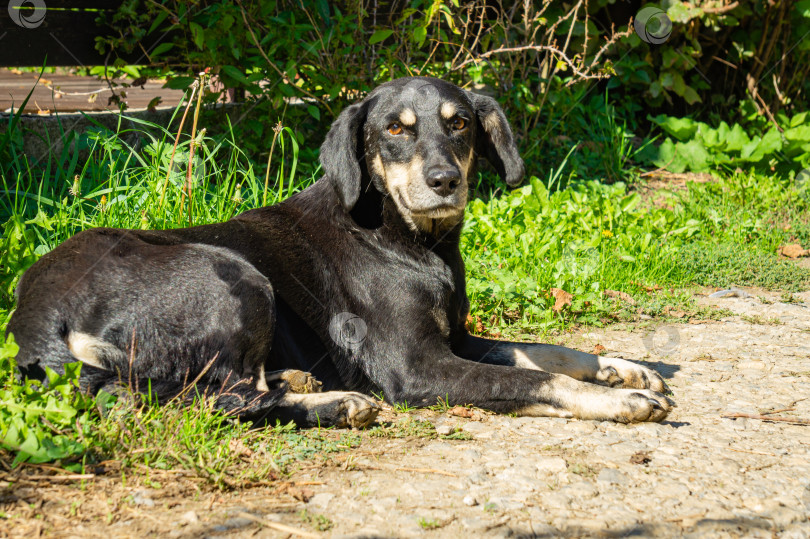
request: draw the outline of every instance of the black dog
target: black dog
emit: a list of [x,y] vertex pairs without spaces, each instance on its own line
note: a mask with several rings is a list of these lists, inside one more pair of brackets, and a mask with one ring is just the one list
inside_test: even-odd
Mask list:
[[[656,372],[621,359],[601,357],[551,345],[500,342],[470,336],[464,326],[469,307],[459,240],[468,188],[479,155],[488,159],[510,186],[519,184],[525,171],[507,122],[496,101],[431,78],[403,78],[384,84],[339,115],[320,150],[325,177],[279,205],[249,211],[225,223],[166,231],[94,229],[79,233],[36,263],[23,277],[18,288],[18,307],[8,328],[20,344],[19,367],[27,375],[41,377],[45,365],[60,371],[67,362],[82,361],[81,385],[92,392],[124,382],[164,400],[199,392],[213,394],[222,409],[250,418],[295,419],[301,424],[368,425],[380,409],[366,394],[381,391],[389,401],[430,406],[441,396],[452,403],[470,404],[500,412],[632,422],[663,420],[672,404],[662,393],[666,386]],[[264,371],[307,370],[323,383],[325,393],[297,394]]]

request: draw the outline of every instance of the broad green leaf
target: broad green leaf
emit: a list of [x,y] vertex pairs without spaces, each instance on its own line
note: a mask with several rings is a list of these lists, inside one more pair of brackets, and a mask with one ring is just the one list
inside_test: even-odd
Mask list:
[[413,31],[413,39],[420,47],[424,43],[427,33],[427,29],[421,26],[417,26]]
[[684,141],[688,140],[694,135],[698,128],[698,123],[688,118],[678,118],[662,115],[649,119],[658,125],[677,140]]
[[685,143],[678,143],[676,146],[676,153],[682,158],[689,170],[696,172],[706,172],[711,162],[711,157],[702,144],[695,139]]
[[802,125],[785,130],[784,135],[787,140],[792,141],[805,141],[810,142],[810,125]]
[[199,50],[203,50],[204,41],[204,37],[205,33],[202,27],[198,24],[192,21],[189,25],[194,43]]
[[229,65],[225,65],[221,67],[221,71],[227,75],[230,78],[235,81],[245,85],[250,85],[252,84],[245,76],[241,70],[234,66]]
[[373,45],[380,42],[385,40],[393,34],[393,30],[387,29],[379,30],[375,31],[369,40],[369,44]]
[[161,57],[168,52],[174,47],[174,43],[162,43],[156,47],[149,52],[149,56],[154,60]]
[[694,89],[690,86],[685,86],[682,96],[687,103],[691,105],[701,101],[700,97]]
[[735,123],[732,127],[726,139],[726,150],[731,151],[741,151],[744,146],[749,143],[750,140],[745,132],[740,125]]

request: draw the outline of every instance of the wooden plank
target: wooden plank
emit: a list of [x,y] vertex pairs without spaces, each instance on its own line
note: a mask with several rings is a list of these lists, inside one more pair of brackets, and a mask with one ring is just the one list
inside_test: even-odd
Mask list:
[[[98,80],[94,77],[81,77],[72,75],[45,73],[36,87],[24,111],[30,113],[90,111],[118,111],[117,104],[109,104],[109,98],[112,94],[106,82]],[[9,70],[0,69],[0,113],[7,112],[13,107],[19,107],[37,79],[37,73],[15,73]],[[179,104],[184,96],[182,91],[163,88],[163,80],[149,80],[143,87],[126,88],[126,102],[130,109],[139,109],[146,108],[150,101],[157,96],[162,98],[160,105],[173,107]],[[113,82],[132,82],[131,80]],[[90,98],[94,93],[96,98]]]
[[[12,23],[7,16],[3,18],[3,25],[0,29],[0,66],[8,67],[25,66],[41,66],[47,57],[47,66],[85,66],[105,64],[105,55],[100,54],[95,48],[95,37],[115,33],[110,29],[98,26],[96,19],[99,15],[99,11],[78,11],[48,10],[44,20],[35,28],[25,28]],[[149,64],[148,57],[139,49],[130,54],[111,55],[107,63],[111,65],[118,55],[129,64]],[[155,35],[151,44],[157,44],[161,36]]]
[[[117,10],[124,2],[120,0],[42,0],[46,5],[46,9],[58,8],[59,9],[77,9],[82,10],[86,9]],[[20,4],[24,0],[15,0]]]

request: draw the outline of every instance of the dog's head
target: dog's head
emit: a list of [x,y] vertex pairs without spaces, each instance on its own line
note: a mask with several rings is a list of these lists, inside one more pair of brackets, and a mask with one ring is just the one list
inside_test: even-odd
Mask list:
[[522,180],[524,168],[507,121],[498,103],[492,98],[475,94],[438,79],[409,76],[383,84],[361,101],[345,109],[334,123],[321,148],[320,160],[327,177],[334,185],[342,205],[350,211],[360,198],[364,178],[369,180],[380,193],[391,197],[399,213],[412,229],[429,232],[454,226],[462,219],[467,199],[469,178],[474,174],[478,155],[485,157],[509,185],[514,186]]

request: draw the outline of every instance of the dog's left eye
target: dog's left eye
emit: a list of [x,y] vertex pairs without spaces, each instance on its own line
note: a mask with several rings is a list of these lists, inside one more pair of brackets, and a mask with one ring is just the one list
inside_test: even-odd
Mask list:
[[460,117],[456,116],[452,121],[451,125],[454,130],[459,131],[463,130],[466,126],[466,120]]
[[388,130],[389,134],[396,136],[402,134],[403,130],[401,126],[396,123],[394,123],[388,126]]

